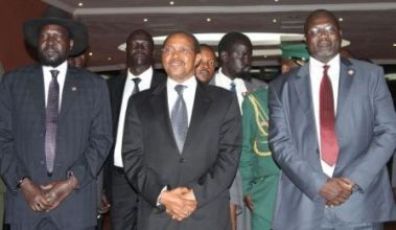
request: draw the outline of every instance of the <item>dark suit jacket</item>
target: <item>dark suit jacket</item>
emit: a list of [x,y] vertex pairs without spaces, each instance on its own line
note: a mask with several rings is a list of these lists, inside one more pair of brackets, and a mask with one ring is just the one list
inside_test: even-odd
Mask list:
[[[361,188],[353,193],[345,203],[332,209],[332,215],[347,223],[353,224],[388,221],[396,218],[396,208],[391,189],[386,164],[393,153],[396,145],[396,117],[391,97],[384,78],[382,69],[375,65],[352,59],[341,59],[336,121],[336,131],[340,150],[338,159],[333,176],[338,177],[347,177],[356,183]],[[319,194],[320,189],[325,183],[328,177],[322,171],[312,103],[312,99],[309,74],[309,64],[302,67],[276,79],[270,85],[269,101],[270,115],[270,144],[272,148],[274,158],[279,164],[282,170],[279,185],[273,224],[274,229],[286,230],[291,229],[296,230],[319,229],[323,218],[325,207],[325,202]]]
[[[110,99],[112,111],[113,125],[113,137],[116,138],[118,127],[118,123],[121,106],[122,102],[124,86],[125,86],[125,82],[127,78],[127,73],[124,73],[118,77],[114,77],[108,80],[108,84],[110,95]],[[113,166],[114,154],[115,140],[114,142],[107,160],[105,170],[104,177],[104,183],[106,194],[111,199],[111,171],[110,171]],[[166,76],[161,72],[153,70],[153,74],[151,84],[151,88],[155,87],[166,80]]]
[[[41,66],[33,65],[8,73],[0,84],[0,125],[1,173],[8,187],[6,198],[7,222],[22,227],[19,229],[33,229],[44,218],[50,219],[61,229],[79,229],[96,225],[96,187],[95,178],[105,159],[112,143],[111,124],[111,113],[107,87],[105,81],[94,74],[84,70],[69,67],[67,73],[62,97],[60,114],[58,119],[57,150],[53,175],[48,177],[46,170],[44,143],[45,139],[45,100],[43,75]],[[59,207],[48,213],[35,213],[28,206],[21,191],[15,187],[22,177],[27,176],[37,185],[42,185],[57,180],[65,180],[71,170],[79,181],[79,188],[70,195]]]
[[[229,194],[228,189],[232,182],[239,162],[241,138],[241,124],[238,104],[235,96],[223,89],[215,87],[198,84],[191,119],[183,152],[180,155],[174,139],[169,116],[166,88],[165,82],[154,89],[135,95],[129,102],[126,118],[123,146],[123,152],[124,168],[129,180],[144,199],[139,203],[138,230],[171,230],[175,229],[184,230],[203,230],[230,230],[229,205]],[[173,220],[164,212],[160,212],[156,207],[157,197],[166,184],[170,189],[182,186],[192,187],[198,202],[198,209],[187,219],[179,223]]]

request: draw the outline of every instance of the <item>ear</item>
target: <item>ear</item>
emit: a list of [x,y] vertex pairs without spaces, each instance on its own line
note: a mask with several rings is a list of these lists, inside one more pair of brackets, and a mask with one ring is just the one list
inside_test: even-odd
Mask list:
[[71,51],[73,49],[74,45],[74,40],[70,39],[69,46],[69,50]]
[[220,51],[219,57],[221,61],[221,63],[227,63],[228,61],[228,53],[226,51],[222,51],[221,53]]
[[195,60],[194,67],[196,67],[200,64],[201,58],[201,54],[199,53],[197,53],[195,57]]

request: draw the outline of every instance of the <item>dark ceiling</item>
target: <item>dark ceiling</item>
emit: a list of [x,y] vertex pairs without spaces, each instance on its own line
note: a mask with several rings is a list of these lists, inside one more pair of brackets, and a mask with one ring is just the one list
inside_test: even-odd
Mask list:
[[[143,28],[150,32],[153,36],[166,35],[171,31],[180,30],[186,30],[194,33],[211,32],[223,33],[231,31],[252,32],[302,33],[305,17],[314,9],[323,8],[333,11],[340,20],[343,31],[343,37],[351,43],[347,48],[356,58],[370,59],[379,64],[396,64],[396,2],[392,0],[337,0],[269,0],[175,0],[171,1],[157,0],[41,0],[47,3],[61,8],[74,14],[76,18],[88,26],[90,38],[90,51],[94,54],[90,57],[89,66],[94,70],[110,70],[124,68],[125,54],[117,48],[123,43],[130,32],[136,29]],[[254,56],[254,66],[277,65],[278,54]],[[278,48],[278,45],[271,45],[270,49]],[[157,49],[156,55],[158,62],[159,49]]]

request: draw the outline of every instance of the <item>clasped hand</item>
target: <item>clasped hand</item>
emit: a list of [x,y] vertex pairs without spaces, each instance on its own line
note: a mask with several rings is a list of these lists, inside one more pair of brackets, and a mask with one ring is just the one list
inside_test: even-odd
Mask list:
[[59,181],[55,181],[48,184],[39,186],[33,183],[30,179],[26,179],[21,185],[21,190],[23,194],[25,199],[32,210],[38,212],[48,212],[54,209],[59,206],[66,197],[68,197],[73,190],[77,185],[77,180],[73,177],[68,178],[70,179]]
[[173,220],[181,221],[187,218],[195,211],[197,207],[197,202],[193,190],[189,189],[185,187],[181,187],[171,190],[162,192],[161,203],[166,207],[166,212]]
[[348,200],[351,195],[353,191],[354,182],[348,179],[343,177],[338,177],[340,178],[330,178],[322,187],[320,191],[320,195],[326,200],[326,206],[337,206],[342,204],[347,200]]

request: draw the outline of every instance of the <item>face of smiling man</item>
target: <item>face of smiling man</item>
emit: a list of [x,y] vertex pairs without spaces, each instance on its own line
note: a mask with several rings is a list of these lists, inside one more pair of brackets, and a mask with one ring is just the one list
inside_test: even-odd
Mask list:
[[178,82],[183,82],[191,77],[193,77],[195,68],[199,63],[200,60],[199,47],[197,47],[193,38],[187,34],[181,32],[172,34],[166,39],[163,47],[162,58],[162,63],[165,70],[168,76],[174,80]]
[[330,15],[329,13],[321,11],[315,14],[314,14],[307,20],[305,34],[308,47],[311,55],[316,59],[324,63],[326,63],[339,53],[341,42],[341,32],[338,24],[335,18]]

